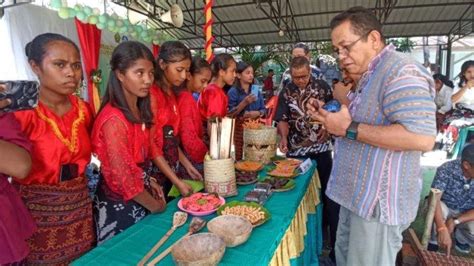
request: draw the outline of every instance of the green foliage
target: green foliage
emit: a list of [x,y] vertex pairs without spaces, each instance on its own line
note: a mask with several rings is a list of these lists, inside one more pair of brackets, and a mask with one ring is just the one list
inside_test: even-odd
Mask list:
[[256,48],[252,46],[244,46],[239,48],[238,54],[241,56],[241,60],[251,65],[255,72],[255,76],[261,75],[263,65],[267,62],[271,60],[278,64],[283,65],[284,61],[282,57],[270,46],[265,46]]
[[396,38],[394,39],[389,39],[388,42],[389,44],[393,44],[396,48],[396,50],[400,52],[407,53],[411,52],[411,51],[415,45],[415,42],[412,41],[408,38]]

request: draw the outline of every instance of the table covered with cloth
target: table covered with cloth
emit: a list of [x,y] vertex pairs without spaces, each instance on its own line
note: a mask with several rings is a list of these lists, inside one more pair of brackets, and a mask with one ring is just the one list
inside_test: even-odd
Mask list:
[[[255,227],[248,241],[236,247],[226,249],[224,256],[218,265],[270,265],[274,266],[293,265],[318,265],[318,256],[322,250],[322,231],[321,227],[322,209],[319,198],[320,185],[315,161],[307,172],[296,177],[296,187],[290,191],[282,192],[274,192],[264,206],[271,214],[271,219],[262,225]],[[148,216],[143,220],[74,261],[72,265],[136,265],[140,260],[172,226],[173,213],[179,210],[176,199],[169,203],[165,212]],[[191,219],[189,216],[187,223],[177,229],[174,233],[159,249],[150,260],[163,251],[187,232]],[[238,196],[226,198],[226,202],[243,199],[246,193],[254,187],[254,185],[238,186]],[[171,253],[157,265],[173,265]],[[208,221],[215,217],[214,213],[213,215],[201,217]],[[265,176],[266,168],[259,173],[260,179]],[[207,231],[206,227],[201,232]]]

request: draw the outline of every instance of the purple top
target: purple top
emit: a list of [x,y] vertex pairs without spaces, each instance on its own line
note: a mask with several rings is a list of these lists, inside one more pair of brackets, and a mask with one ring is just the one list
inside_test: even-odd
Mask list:
[[[29,251],[28,246],[25,241],[28,238],[36,231],[36,225],[30,214],[24,205],[18,193],[13,186],[9,183],[6,175],[0,172],[0,203],[2,207],[0,209],[0,265],[21,261],[28,255]],[[20,130],[20,126],[13,114],[9,113],[4,115],[0,115],[0,140],[7,141],[17,145],[25,149],[30,152],[32,147],[25,135]]]

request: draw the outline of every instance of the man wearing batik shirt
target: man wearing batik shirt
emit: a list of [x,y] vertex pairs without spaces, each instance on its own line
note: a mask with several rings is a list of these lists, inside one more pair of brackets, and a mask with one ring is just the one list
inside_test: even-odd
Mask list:
[[[300,57],[304,57],[308,59],[309,62],[311,60],[311,56],[309,48],[306,44],[302,43],[298,43],[293,46],[292,51],[292,55],[291,53],[292,58]],[[280,93],[291,81],[291,75],[290,68],[287,68],[282,75],[281,81],[279,86],[278,89],[277,93]],[[312,76],[316,79],[320,80],[324,80],[324,78],[321,71],[317,66],[313,65],[310,64],[310,72]]]
[[336,242],[336,261],[338,266],[353,265],[394,265],[397,254],[402,246],[402,233],[416,217],[422,185],[420,162],[421,152],[433,149],[436,132],[434,97],[435,93],[433,80],[426,68],[408,56],[396,51],[393,45],[385,45],[381,24],[371,10],[361,7],[354,7],[334,17],[330,23],[332,44],[340,65],[351,75],[361,75],[352,100],[348,106],[342,105],[340,112],[331,113],[326,111],[317,104],[308,106],[312,118],[322,123],[328,132],[336,136],[334,155],[334,163],[326,192],[327,196],[341,205]]
[[[442,191],[441,199],[435,210],[434,224],[429,249],[436,250],[438,244],[442,247],[446,249],[449,257],[451,247],[453,244],[458,252],[469,254],[474,244],[474,144],[468,144],[462,151],[461,159],[450,161],[445,163],[438,168],[431,187]],[[451,236],[454,232],[454,244]]]
[[[331,201],[329,202],[324,193],[329,177],[332,165],[332,161],[331,152],[332,148],[331,139],[324,128],[319,124],[313,123],[308,115],[306,115],[306,104],[310,98],[316,98],[325,102],[332,99],[332,93],[331,89],[327,83],[321,80],[316,79],[311,75],[310,68],[310,63],[306,57],[296,57],[291,61],[290,70],[292,78],[290,82],[284,87],[279,96],[275,119],[278,123],[278,131],[281,138],[279,145],[280,150],[288,156],[303,159],[309,158],[316,160],[323,193],[323,227],[329,226],[331,239],[333,245],[335,240],[338,217],[338,205]],[[329,257],[335,258],[333,251]]]

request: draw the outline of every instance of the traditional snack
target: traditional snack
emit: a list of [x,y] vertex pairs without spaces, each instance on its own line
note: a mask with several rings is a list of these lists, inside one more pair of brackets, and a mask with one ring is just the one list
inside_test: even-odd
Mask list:
[[262,183],[266,183],[271,185],[272,187],[272,189],[280,189],[286,186],[290,180],[285,178],[268,178],[264,180],[263,179]]
[[242,125],[243,128],[246,129],[260,129],[265,125],[258,120],[247,119]]
[[249,172],[254,172],[259,171],[262,167],[263,166],[262,163],[253,161],[240,161],[236,163],[235,164],[235,168],[240,171]]
[[208,193],[201,193],[197,192],[199,193],[195,193],[188,197],[183,198],[182,201],[182,205],[185,210],[196,212],[207,211],[215,210],[217,208],[221,205],[221,201],[217,194]]
[[265,212],[259,207],[243,205],[239,205],[235,206],[231,206],[233,207],[228,206],[224,208],[221,212],[221,215],[227,215],[229,214],[236,215],[244,217],[249,220],[252,224],[253,225],[255,225],[264,220],[265,220]]
[[236,171],[236,180],[237,184],[244,185],[253,183],[257,182],[257,172],[248,172]]

